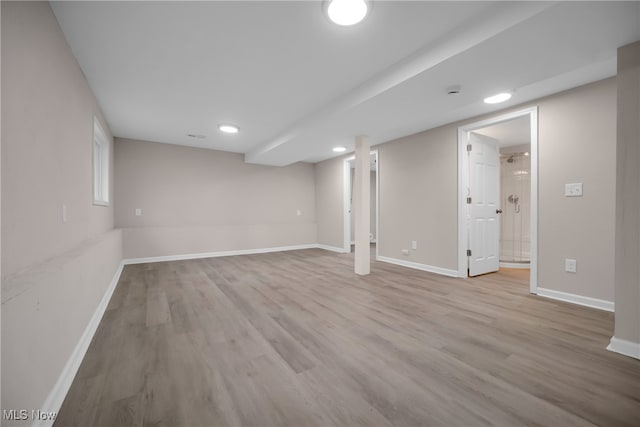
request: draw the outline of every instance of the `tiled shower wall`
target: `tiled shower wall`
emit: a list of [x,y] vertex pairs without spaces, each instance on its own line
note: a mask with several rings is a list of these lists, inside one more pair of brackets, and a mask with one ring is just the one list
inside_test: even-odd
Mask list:
[[502,215],[501,222],[500,261],[507,262],[530,262],[530,212],[531,206],[530,187],[530,157],[524,153],[502,154],[500,159]]

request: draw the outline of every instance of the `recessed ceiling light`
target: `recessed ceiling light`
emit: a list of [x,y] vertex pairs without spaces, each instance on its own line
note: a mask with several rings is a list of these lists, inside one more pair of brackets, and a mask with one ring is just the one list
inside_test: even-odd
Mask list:
[[338,25],[345,26],[350,26],[356,24],[364,19],[368,11],[368,5],[366,0],[332,0],[328,2],[327,11],[327,15],[331,21]]
[[228,124],[220,124],[218,127],[218,129],[222,132],[232,134],[238,133],[239,129],[237,126]]
[[512,97],[512,94],[507,92],[503,92],[486,98],[484,100],[485,103],[490,104],[494,104],[504,102],[508,100]]
[[337,146],[333,148],[333,151],[336,152],[341,153],[339,152],[344,152],[346,151],[346,147],[342,146]]

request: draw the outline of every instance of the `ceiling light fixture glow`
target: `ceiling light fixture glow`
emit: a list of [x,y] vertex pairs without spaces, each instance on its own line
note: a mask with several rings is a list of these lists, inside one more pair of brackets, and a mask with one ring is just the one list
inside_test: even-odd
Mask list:
[[339,152],[338,153],[344,152],[346,151],[346,147],[342,146],[337,146],[333,148],[334,153],[335,152]]
[[507,92],[503,92],[498,94],[488,97],[484,99],[484,103],[491,104],[495,104],[507,101],[508,100],[512,97],[512,94]]
[[355,25],[364,19],[368,11],[368,3],[364,0],[331,0],[327,7],[327,15],[331,21],[338,25],[347,26]]
[[219,124],[218,129],[222,132],[232,134],[238,133],[239,132],[239,128],[237,126],[228,124]]

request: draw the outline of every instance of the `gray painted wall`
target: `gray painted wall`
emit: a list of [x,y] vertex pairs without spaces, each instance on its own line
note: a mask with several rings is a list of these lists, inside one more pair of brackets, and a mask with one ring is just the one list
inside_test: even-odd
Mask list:
[[322,245],[342,249],[344,245],[344,185],[343,181],[344,175],[344,159],[348,156],[343,156],[315,164],[315,197],[317,228],[317,242]]
[[[116,226],[123,229],[125,258],[149,257],[288,246],[316,243],[314,165],[305,163],[299,163],[282,168],[245,163],[241,154],[149,142],[116,139],[115,158],[116,194]],[[137,208],[142,210],[142,216],[134,215]]]
[[[406,137],[377,147],[379,152],[380,188],[380,220],[379,255],[450,269],[457,269],[457,128],[453,125]],[[400,250],[411,248],[410,243],[413,239],[418,241],[417,250],[411,250],[408,256],[402,255]]]
[[[616,79],[609,79],[540,100],[539,124],[539,287],[551,289],[610,301],[614,301],[614,252],[616,149]],[[564,183],[582,182],[584,194],[582,198],[568,198],[564,196]],[[574,274],[564,272],[564,258],[575,258],[578,263],[578,272]]]
[[[52,390],[110,283],[121,259],[121,232],[113,230],[114,207],[93,206],[92,201],[92,140],[94,115],[100,118],[107,132],[101,112],[47,2],[2,2],[2,171],[2,407],[13,409],[40,409]],[[68,221],[62,222],[62,204],[67,205]]]
[[[616,82],[612,78],[551,96],[524,105],[440,127],[376,146],[379,152],[380,196],[380,224],[379,255],[457,271],[457,130],[459,126],[515,110],[537,105],[539,111],[539,287],[610,301],[614,299],[613,286],[615,203]],[[341,246],[342,214],[342,200],[341,159],[331,159],[316,165],[316,188],[324,189],[317,196],[318,241],[331,246]],[[564,198],[564,183],[583,182],[584,198]],[[575,258],[578,262],[578,274],[564,273],[564,258]],[[418,240],[418,249],[406,256],[401,254],[401,249],[410,248],[410,240]]]

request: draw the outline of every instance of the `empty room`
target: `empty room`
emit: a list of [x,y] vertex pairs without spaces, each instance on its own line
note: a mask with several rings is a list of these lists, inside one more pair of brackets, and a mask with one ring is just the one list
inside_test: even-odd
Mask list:
[[640,2],[402,1],[330,0],[324,1],[1,1],[1,424],[9,426],[521,426],[639,426],[640,414]]

